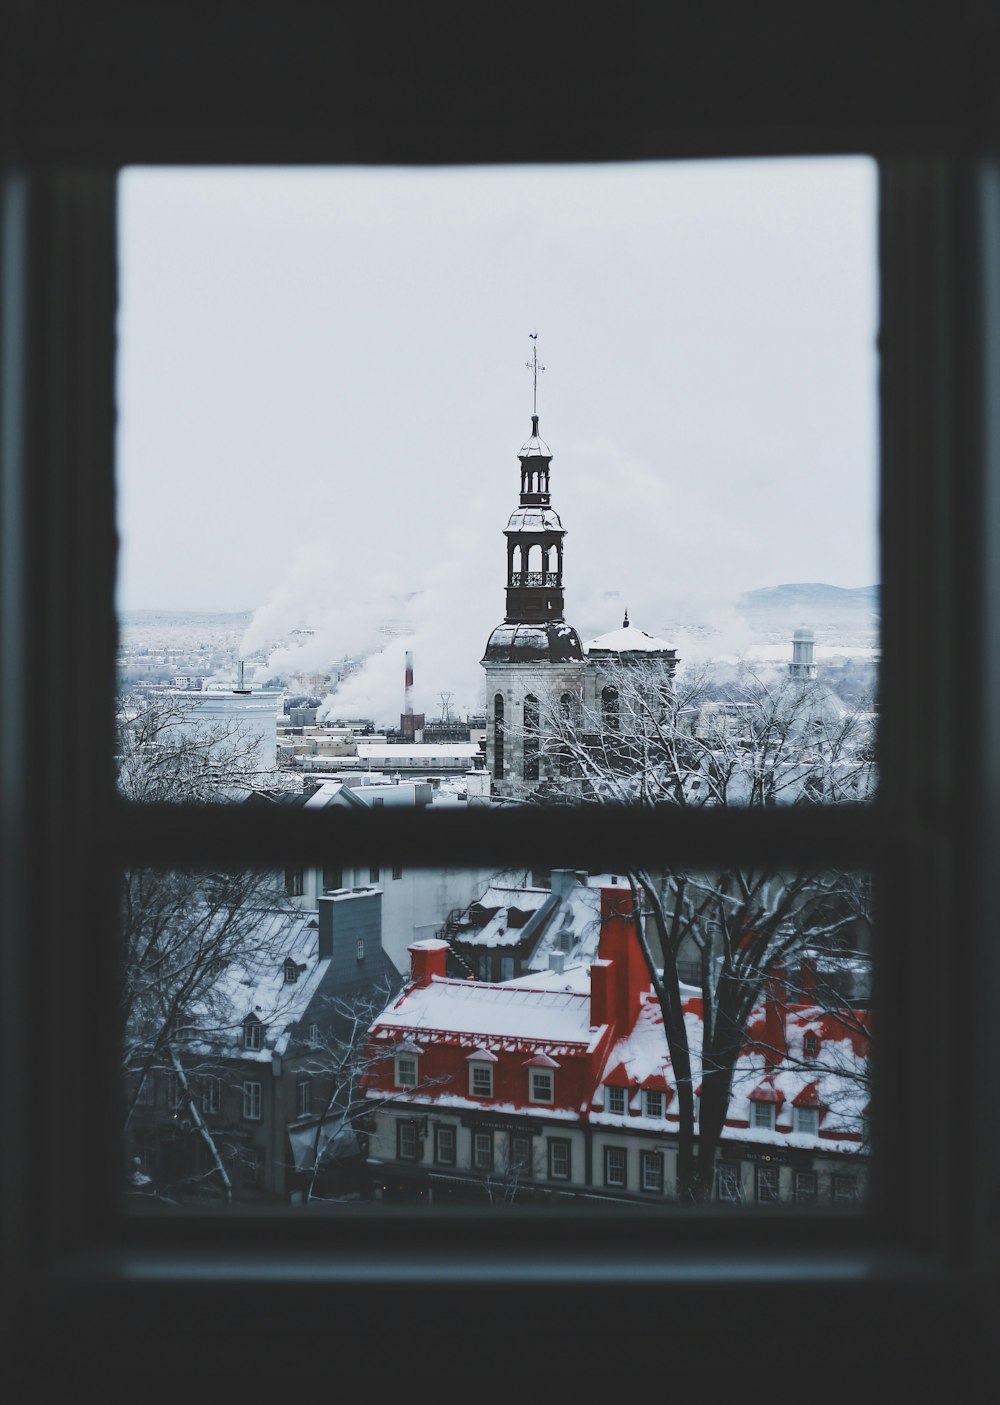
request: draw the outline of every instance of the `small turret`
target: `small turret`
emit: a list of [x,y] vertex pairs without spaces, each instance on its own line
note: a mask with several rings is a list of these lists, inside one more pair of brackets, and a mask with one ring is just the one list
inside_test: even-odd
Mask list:
[[805,626],[794,631],[792,643],[792,659],[789,665],[789,677],[803,681],[812,680],[817,677],[817,667],[814,659],[815,637],[814,632]]

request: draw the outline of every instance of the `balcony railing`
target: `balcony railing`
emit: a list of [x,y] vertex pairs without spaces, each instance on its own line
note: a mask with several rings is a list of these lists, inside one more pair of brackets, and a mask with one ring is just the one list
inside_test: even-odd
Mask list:
[[559,574],[554,572],[527,571],[529,572],[512,572],[509,581],[509,586],[542,586],[555,587],[560,584]]

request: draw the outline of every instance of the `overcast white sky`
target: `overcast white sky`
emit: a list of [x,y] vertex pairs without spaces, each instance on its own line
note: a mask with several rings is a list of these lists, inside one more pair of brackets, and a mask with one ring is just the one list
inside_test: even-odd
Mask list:
[[[586,638],[619,625],[624,604],[637,624],[659,634],[679,619],[720,620],[743,590],[793,581],[863,586],[876,582],[876,191],[874,162],[854,158],[622,166],[427,170],[130,170],[122,177],[119,461],[120,609],[257,611],[245,648],[270,647],[298,625],[316,630],[300,663],[313,668],[369,646],[382,619],[403,621],[427,691],[455,688],[457,705],[474,704],[485,637],[504,615],[504,524],[518,497],[517,451],[531,429],[530,331],[539,331],[541,431],[553,451],[552,498],[566,528],[566,616]],[[381,665],[398,695],[398,646],[368,668],[373,688]]]

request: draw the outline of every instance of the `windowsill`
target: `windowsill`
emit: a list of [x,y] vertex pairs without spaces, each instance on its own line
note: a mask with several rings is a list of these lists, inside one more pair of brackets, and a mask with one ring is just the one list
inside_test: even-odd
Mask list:
[[[304,1248],[269,1249],[235,1247],[108,1249],[68,1256],[54,1266],[49,1281],[66,1286],[123,1282],[157,1284],[207,1282],[245,1287],[249,1282],[280,1284],[325,1283],[344,1286],[433,1280],[435,1285],[568,1284],[578,1281],[582,1264],[580,1248],[494,1247],[480,1256],[439,1243],[432,1247],[367,1246],[363,1251]],[[719,1288],[755,1285],[762,1288],[798,1285],[823,1291],[849,1285],[852,1291],[899,1288],[912,1292],[949,1291],[973,1286],[973,1276],[946,1270],[932,1259],[907,1251],[807,1248],[768,1249],[736,1253],[720,1249],[700,1249],[657,1255],[639,1245],[583,1257],[588,1282],[631,1287],[660,1285],[666,1289],[703,1285]]]

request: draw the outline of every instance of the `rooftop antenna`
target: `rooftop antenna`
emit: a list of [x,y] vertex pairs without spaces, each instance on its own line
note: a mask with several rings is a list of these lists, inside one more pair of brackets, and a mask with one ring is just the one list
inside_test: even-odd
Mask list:
[[538,334],[536,330],[528,336],[536,343],[532,348],[532,358],[525,365],[533,374],[533,417],[534,432],[537,433],[537,394],[538,376],[545,371],[544,365],[539,362],[537,351],[537,340]]

